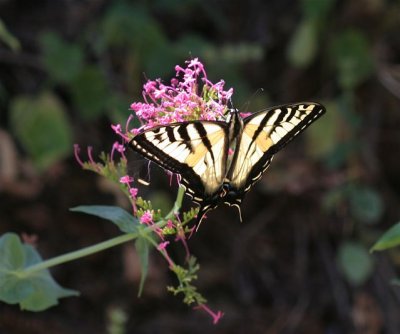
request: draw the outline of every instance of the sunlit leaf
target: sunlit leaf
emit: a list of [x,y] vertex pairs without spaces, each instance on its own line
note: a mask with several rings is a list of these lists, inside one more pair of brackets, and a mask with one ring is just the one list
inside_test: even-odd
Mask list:
[[361,285],[368,280],[372,273],[374,266],[373,260],[365,247],[361,244],[354,242],[343,242],[340,246],[338,250],[337,260],[338,260],[339,267],[348,281],[350,283],[357,286]]
[[390,248],[395,247],[400,245],[400,223],[398,223],[394,225],[381,236],[376,243],[372,246],[371,251],[374,251],[379,250],[377,251],[384,250]]
[[80,212],[95,216],[112,221],[116,225],[117,225],[122,232],[127,233],[136,233],[140,224],[138,220],[133,216],[122,208],[114,206],[90,205],[86,206],[79,206],[69,209],[75,212]]
[[68,83],[78,75],[83,66],[83,60],[84,56],[81,47],[78,45],[70,43],[62,39],[60,36],[53,32],[48,32],[40,36],[43,54],[43,62],[47,70],[48,74],[55,82]]
[[17,235],[13,233],[7,233],[0,237],[0,300],[10,304],[19,304],[22,309],[33,311],[41,311],[57,304],[60,298],[71,296],[77,296],[79,293],[73,290],[63,288],[52,278],[48,270],[44,270],[32,272],[26,272],[25,269],[43,261],[36,249],[27,244],[23,244]]
[[22,96],[15,97],[10,106],[11,127],[20,142],[31,157],[36,166],[40,169],[45,169],[55,162],[67,156],[72,150],[72,131],[61,102],[56,96],[48,92],[46,92],[36,97]]

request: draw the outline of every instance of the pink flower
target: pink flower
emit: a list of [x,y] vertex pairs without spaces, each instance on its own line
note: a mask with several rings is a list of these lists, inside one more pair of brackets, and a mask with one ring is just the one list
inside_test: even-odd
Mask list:
[[169,219],[167,222],[167,223],[166,227],[171,229],[175,227],[172,221],[172,220]]
[[125,184],[129,184],[135,180],[131,177],[127,175],[122,177],[121,177],[119,181],[121,183]]
[[217,311],[216,313],[210,309],[207,305],[203,304],[201,304],[193,308],[196,309],[201,309],[208,313],[213,319],[213,323],[214,325],[218,323],[221,318],[223,317],[224,313],[220,311]]
[[153,217],[152,213],[148,210],[143,213],[143,214],[140,218],[140,222],[146,224],[152,224],[153,222]]
[[[199,61],[198,57],[186,62],[186,67],[175,65],[176,77],[172,78],[169,85],[164,83],[159,79],[153,80],[149,80],[144,84],[142,93],[144,102],[135,102],[131,104],[130,108],[136,115],[144,126],[140,128],[127,131],[123,139],[131,138],[131,134],[136,134],[143,129],[148,129],[161,124],[164,125],[176,122],[181,122],[200,119],[209,120],[214,120],[223,118],[228,109],[227,104],[233,92],[232,88],[226,91],[224,89],[225,82],[222,80],[216,83],[209,81],[203,64]],[[114,131],[121,135],[121,127],[113,126]]]
[[137,198],[136,197],[138,193],[138,188],[131,188],[129,190],[130,194],[133,198]]
[[157,249],[161,251],[161,250],[165,250],[167,246],[169,243],[169,241],[167,241],[160,243],[157,247]]

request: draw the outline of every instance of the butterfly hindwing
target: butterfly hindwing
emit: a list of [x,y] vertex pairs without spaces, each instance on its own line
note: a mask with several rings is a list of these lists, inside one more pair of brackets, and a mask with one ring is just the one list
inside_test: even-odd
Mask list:
[[238,197],[243,196],[257,180],[259,180],[264,172],[268,167],[275,153],[281,149],[289,142],[326,111],[323,106],[316,103],[299,103],[297,104],[280,106],[258,112],[244,119],[244,125],[242,134],[239,144],[235,153],[235,162],[232,164],[228,174],[231,186],[235,188],[238,192]]
[[166,126],[160,126],[146,131],[134,137],[130,142],[130,146],[136,151],[165,169],[181,175],[181,182],[186,186],[188,194],[192,196],[195,202],[200,203],[205,199],[213,195],[217,192],[221,185],[226,173],[227,135],[227,123],[223,122],[205,121],[192,121],[194,122],[177,123]]

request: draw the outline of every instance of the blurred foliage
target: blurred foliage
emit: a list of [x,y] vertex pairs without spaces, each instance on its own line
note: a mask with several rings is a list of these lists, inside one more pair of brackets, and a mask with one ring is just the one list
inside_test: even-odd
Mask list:
[[9,109],[11,121],[11,127],[25,149],[30,155],[34,163],[39,169],[44,170],[49,166],[72,152],[72,136],[71,129],[63,104],[56,95],[50,92],[44,92],[36,96],[16,96],[13,100]]
[[354,285],[359,286],[366,282],[371,275],[373,270],[374,265],[373,261],[368,252],[367,248],[359,242],[352,242],[348,241],[341,244],[338,250],[338,259],[339,267],[342,271],[345,277],[349,283]]
[[356,88],[359,84],[363,82],[372,74],[373,68],[372,54],[371,53],[367,38],[362,32],[354,30],[345,30],[335,37],[332,43],[332,50],[331,55],[336,68],[338,79],[338,83],[343,90],[351,90]]
[[0,42],[2,42],[5,44],[14,51],[19,51],[21,48],[20,42],[19,41],[14,35],[9,32],[3,21],[3,20],[0,19]]
[[56,83],[58,82],[65,83],[70,83],[80,72],[84,64],[84,56],[82,48],[77,44],[69,43],[65,41],[57,34],[53,32],[47,32],[42,34],[40,39],[41,41],[43,62],[50,79]]
[[[244,26],[235,30],[241,11],[197,0],[184,1],[157,0],[150,3],[143,1],[109,1],[75,35],[66,29],[41,29],[37,37],[39,62],[43,71],[38,82],[16,93],[4,82],[8,77],[0,78],[0,107],[6,106],[11,130],[21,146],[40,170],[45,171],[54,163],[72,154],[72,128],[80,122],[95,123],[102,117],[114,123],[124,123],[129,113],[129,102],[141,100],[142,83],[148,78],[160,77],[166,81],[174,74],[170,69],[191,57],[200,57],[206,64],[212,80],[225,79],[228,87],[235,87],[234,104],[239,108],[251,98],[251,111],[271,105],[268,101],[291,102],[283,99],[314,99],[326,105],[327,113],[304,133],[307,163],[319,170],[310,169],[321,195],[322,217],[335,222],[335,242],[337,264],[350,286],[362,287],[373,274],[374,262],[368,252],[373,236],[380,235],[388,225],[388,217],[393,213],[399,190],[392,179],[385,179],[386,170],[383,161],[372,174],[373,159],[368,158],[369,151],[378,160],[386,155],[396,155],[391,145],[382,145],[398,137],[389,131],[397,131],[396,102],[382,93],[380,70],[398,65],[398,38],[400,5],[395,1],[373,0],[343,2],[332,0],[302,0],[293,5],[271,5],[271,12],[285,6],[285,15],[265,14],[258,8],[248,9],[256,18],[258,13],[263,20],[251,22],[251,32]],[[29,52],[18,39],[22,38],[7,21],[0,20],[0,41],[12,50]],[[382,250],[399,245],[399,228],[397,223],[377,241],[371,250]],[[143,266],[147,266],[147,244],[136,243]],[[156,207],[168,208],[163,193],[151,195]],[[260,87],[267,87],[266,94],[251,95]],[[277,61],[286,55],[287,62]],[[326,227],[321,233],[330,234]]]
[[0,272],[0,300],[10,304],[18,304],[22,310],[37,311],[41,311],[58,304],[58,299],[70,296],[77,296],[78,292],[73,290],[62,288],[51,276],[49,270],[43,270],[38,272],[28,273],[24,270],[34,265],[42,262],[42,258],[34,247],[28,244],[23,244],[17,235],[13,233],[6,233],[0,237],[0,266],[2,269]]

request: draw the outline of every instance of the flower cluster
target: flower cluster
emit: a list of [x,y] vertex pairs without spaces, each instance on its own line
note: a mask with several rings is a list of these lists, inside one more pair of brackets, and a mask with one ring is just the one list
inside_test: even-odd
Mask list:
[[[144,129],[148,129],[157,125],[166,125],[175,122],[180,122],[194,120],[212,120],[223,119],[225,114],[228,109],[228,105],[234,89],[224,90],[225,81],[221,80],[216,83],[212,83],[208,78],[203,64],[196,58],[186,62],[188,65],[184,68],[178,65],[175,67],[176,73],[176,77],[171,80],[170,85],[164,84],[160,79],[154,80],[150,80],[144,85],[142,94],[144,102],[133,102],[130,107],[142,124],[142,128],[130,130],[130,133],[134,135],[139,131]],[[119,125],[112,128],[125,139],[127,138],[127,133],[123,134]],[[129,118],[126,129],[128,129],[131,118]]]
[[[233,89],[224,90],[225,81],[221,80],[213,84],[208,78],[203,64],[196,58],[186,62],[186,67],[175,66],[176,76],[171,80],[169,85],[163,83],[160,79],[154,80],[149,80],[144,84],[142,93],[144,102],[136,102],[131,104],[130,108],[134,113],[129,116],[124,129],[120,124],[112,125],[114,132],[122,138],[122,143],[115,142],[109,154],[101,156],[101,161],[97,162],[93,159],[91,146],[87,150],[88,161],[84,162],[80,159],[79,147],[75,145],[75,155],[77,160],[82,167],[95,172],[117,183],[130,199],[133,207],[133,214],[144,228],[149,228],[158,235],[160,240],[157,248],[167,261],[171,270],[176,274],[180,283],[178,288],[168,287],[174,294],[181,293],[185,295],[184,301],[188,304],[197,303],[196,309],[205,310],[213,319],[216,324],[223,315],[220,311],[214,312],[205,304],[205,300],[190,283],[196,277],[196,272],[199,268],[189,251],[186,240],[193,232],[194,228],[189,228],[185,225],[197,215],[195,210],[184,213],[182,221],[174,211],[171,216],[162,217],[159,210],[153,210],[150,203],[138,196],[138,189],[135,185],[136,180],[127,174],[127,160],[125,154],[125,144],[130,141],[133,136],[144,130],[160,125],[167,125],[171,123],[198,120],[223,120],[228,110],[228,103],[233,93]],[[180,241],[184,246],[189,269],[185,269],[175,264],[168,254],[167,247],[169,243],[164,237],[175,233],[175,241]],[[137,128],[131,128],[130,123],[135,116],[139,119],[141,126]],[[115,155],[119,154],[120,158],[118,163]]]

